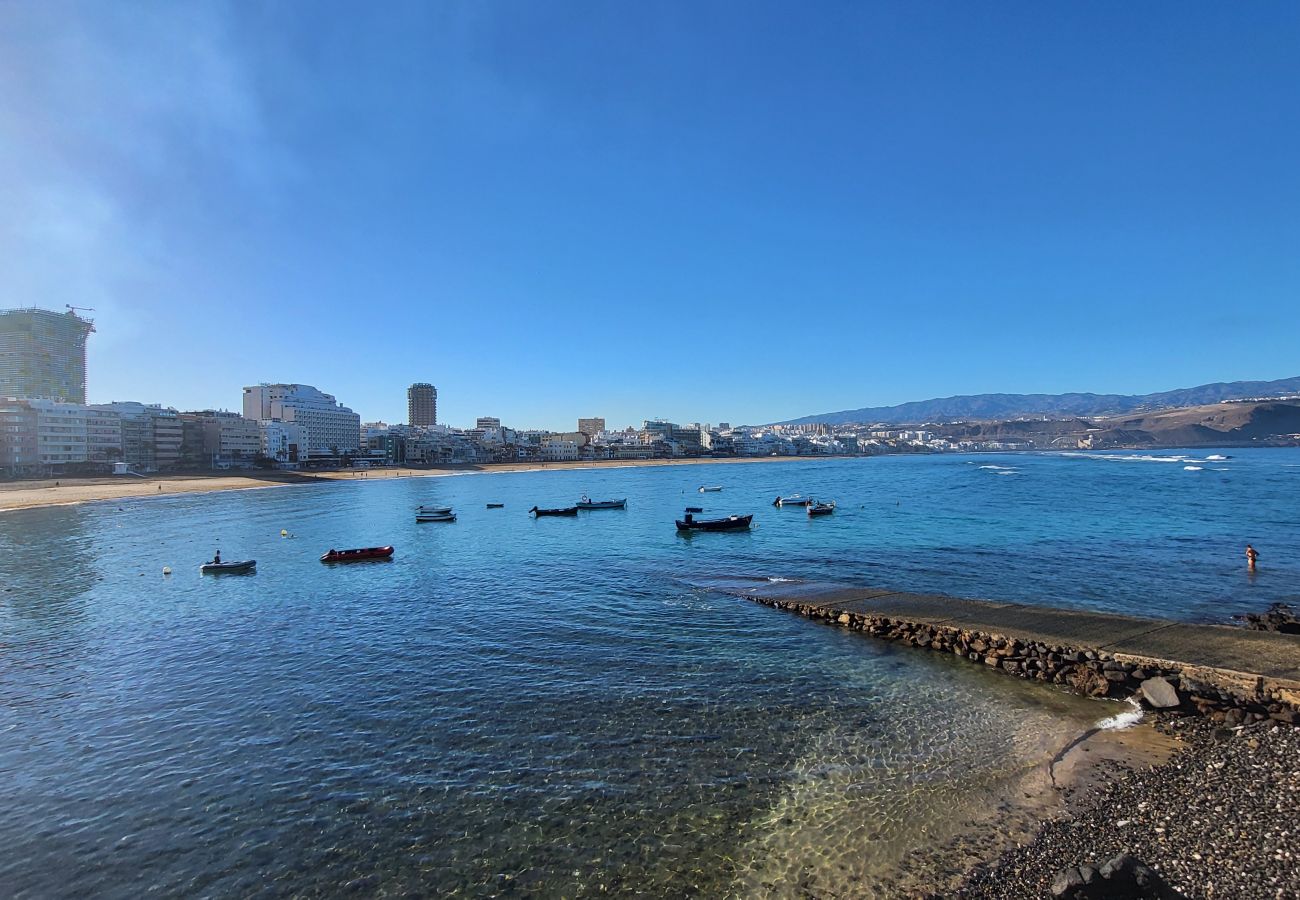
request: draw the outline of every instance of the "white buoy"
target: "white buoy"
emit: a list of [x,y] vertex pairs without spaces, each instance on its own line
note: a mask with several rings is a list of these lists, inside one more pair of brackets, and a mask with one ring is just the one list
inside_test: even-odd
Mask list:
[[164,566],[162,571],[165,576],[170,576],[172,573],[172,569],[168,566]]
[[286,529],[282,529],[280,533],[281,537],[287,537],[288,533]]

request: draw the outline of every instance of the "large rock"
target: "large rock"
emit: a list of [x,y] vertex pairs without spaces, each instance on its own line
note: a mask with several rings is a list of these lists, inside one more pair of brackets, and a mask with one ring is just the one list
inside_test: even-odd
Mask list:
[[1142,697],[1154,708],[1170,708],[1177,707],[1180,702],[1177,692],[1171,684],[1162,677],[1157,676],[1143,680],[1141,690]]

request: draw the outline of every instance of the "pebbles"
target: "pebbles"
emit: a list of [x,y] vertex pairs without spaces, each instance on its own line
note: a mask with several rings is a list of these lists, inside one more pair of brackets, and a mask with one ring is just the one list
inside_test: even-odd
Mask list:
[[1089,865],[1098,866],[1119,854],[1131,854],[1149,866],[1187,898],[1251,898],[1300,896],[1300,853],[1296,839],[1300,831],[1294,812],[1300,805],[1300,729],[1265,722],[1229,731],[1204,718],[1166,719],[1160,726],[1188,742],[1167,764],[1143,771],[1127,771],[1086,801],[1073,817],[1047,824],[1031,843],[1008,852],[994,864],[974,871],[958,895],[979,900],[1050,897],[1053,882],[1064,870]]

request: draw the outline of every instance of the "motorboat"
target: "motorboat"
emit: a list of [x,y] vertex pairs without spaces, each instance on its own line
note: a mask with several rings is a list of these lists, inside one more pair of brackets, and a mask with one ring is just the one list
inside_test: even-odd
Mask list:
[[492,509],[497,509],[504,508],[505,504],[503,503],[487,503],[485,508]]
[[686,513],[683,520],[676,520],[676,526],[678,530],[687,532],[698,531],[712,532],[748,530],[751,526],[752,514],[743,516],[732,515],[724,518],[704,520],[695,519],[693,513]]
[[809,517],[828,515],[834,512],[836,505],[834,501],[822,503],[815,503],[807,508],[807,512]]
[[436,513],[428,512],[416,512],[416,523],[429,522],[456,522],[456,515],[449,511]]
[[247,574],[255,571],[256,565],[256,560],[247,560],[243,561],[219,562],[210,562],[200,565],[200,574]]
[[588,496],[584,495],[576,505],[579,510],[626,509],[626,498],[615,500],[592,501]]
[[453,510],[449,507],[426,506],[422,505],[416,507],[416,511],[417,515],[440,515],[451,514]]
[[701,493],[715,492],[719,492],[723,490],[722,486],[702,486],[697,490]]
[[807,498],[796,494],[790,497],[777,497],[773,505],[779,507],[811,507],[816,501],[812,498]]
[[387,560],[393,556],[395,548],[391,546],[363,548],[340,550],[331,549],[320,557],[320,561],[326,563],[366,561],[367,560]]
[[533,514],[538,518],[543,517],[572,516],[576,516],[579,508],[575,506],[564,508],[542,509],[535,506],[528,511]]

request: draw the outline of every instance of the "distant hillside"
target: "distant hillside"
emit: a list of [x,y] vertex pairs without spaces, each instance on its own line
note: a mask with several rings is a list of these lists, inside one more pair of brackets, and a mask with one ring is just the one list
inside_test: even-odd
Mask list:
[[881,423],[890,424],[1009,419],[1021,416],[1106,416],[1203,405],[1229,400],[1291,396],[1300,394],[1300,376],[1272,381],[1245,381],[1207,384],[1191,388],[1141,395],[1076,393],[1058,394],[987,394],[958,396],[906,403],[895,406],[858,409],[801,417],[780,424],[809,424]]

